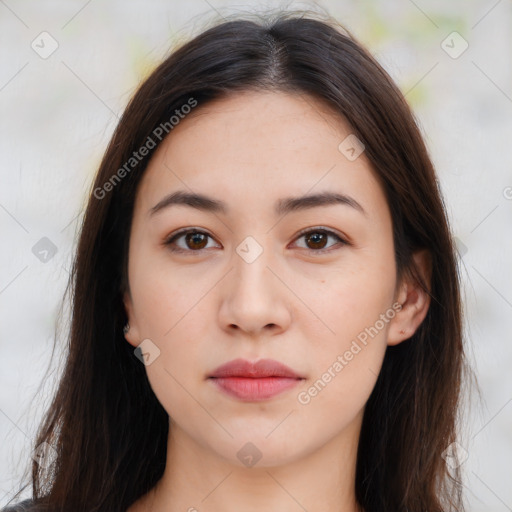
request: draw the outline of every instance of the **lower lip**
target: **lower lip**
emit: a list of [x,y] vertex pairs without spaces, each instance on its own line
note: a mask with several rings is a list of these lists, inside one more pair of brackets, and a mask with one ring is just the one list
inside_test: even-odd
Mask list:
[[256,401],[267,400],[297,385],[302,379],[279,377],[251,378],[237,377],[220,377],[211,379],[215,384],[219,388],[226,393],[239,399],[246,401]]

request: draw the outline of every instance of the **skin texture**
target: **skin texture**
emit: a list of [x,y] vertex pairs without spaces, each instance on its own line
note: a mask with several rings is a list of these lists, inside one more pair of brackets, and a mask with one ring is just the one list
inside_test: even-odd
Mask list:
[[[352,162],[337,147],[351,132],[348,124],[311,96],[250,91],[200,106],[178,124],[153,156],[137,192],[130,240],[128,273],[130,289],[124,299],[130,326],[125,339],[135,347],[148,338],[161,352],[146,369],[153,391],[171,417],[166,472],[155,488],[130,507],[129,511],[262,511],[357,511],[354,493],[356,452],[364,407],[376,381],[387,346],[409,339],[426,315],[430,297],[412,281],[396,279],[391,218],[386,198],[364,153]],[[223,393],[206,377],[219,365],[239,357],[254,361],[264,357],[278,360],[305,377],[296,387],[264,402],[242,402]],[[273,206],[278,199],[322,192],[337,192],[351,196],[363,207],[365,214],[350,206],[337,204],[275,215]],[[306,405],[298,400],[299,393],[308,390],[352,345],[357,336],[391,310],[392,318],[352,357]],[[183,205],[173,205],[150,216],[149,210],[168,194],[178,190],[200,193],[227,202],[228,214],[207,212]],[[192,227],[211,235],[204,240],[176,239],[174,246],[189,252],[176,254],[163,242],[179,229]],[[257,241],[263,252],[250,264],[235,250],[248,236]],[[262,458],[249,468],[236,455],[248,442],[255,444]],[[298,234],[303,229],[327,228],[351,244],[345,244],[332,235],[324,242]],[[429,272],[426,256],[419,252],[415,258],[428,282]],[[398,302],[399,312],[391,307]]]

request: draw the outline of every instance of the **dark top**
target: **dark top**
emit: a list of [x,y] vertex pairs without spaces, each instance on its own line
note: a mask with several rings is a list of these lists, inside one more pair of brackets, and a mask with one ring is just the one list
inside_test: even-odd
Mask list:
[[27,499],[19,503],[14,504],[0,510],[0,512],[36,512],[41,509],[35,505],[32,499]]
[[19,503],[10,505],[5,508],[0,509],[0,512],[47,512],[47,509],[41,505],[31,499],[27,499]]

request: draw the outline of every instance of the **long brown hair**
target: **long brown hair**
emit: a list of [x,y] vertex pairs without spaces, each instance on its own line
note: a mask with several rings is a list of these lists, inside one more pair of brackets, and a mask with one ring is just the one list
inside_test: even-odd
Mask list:
[[[34,447],[46,442],[55,449],[55,461],[48,467],[32,463],[33,498],[53,511],[123,511],[155,485],[164,472],[169,423],[167,414],[152,391],[144,368],[123,336],[126,319],[122,298],[127,282],[127,251],[135,194],[146,167],[160,141],[154,131],[160,126],[172,131],[171,117],[186,104],[203,105],[213,99],[248,89],[293,92],[313,96],[333,108],[365,145],[365,154],[383,186],[392,215],[396,262],[400,276],[407,272],[417,276],[412,259],[413,251],[427,248],[432,260],[431,303],[427,316],[411,339],[387,349],[382,369],[365,410],[358,449],[356,475],[356,498],[366,512],[437,512],[463,509],[459,469],[448,467],[443,453],[456,439],[456,428],[465,363],[462,339],[461,306],[457,260],[435,172],[413,114],[397,86],[369,52],[336,20],[287,11],[252,19],[233,19],[214,25],[172,52],[141,85],[125,110],[101,162],[86,209],[69,285],[72,293],[72,313],[67,358],[58,389],[38,431]],[[133,162],[133,152],[148,144],[149,137],[155,142],[142,159]]]

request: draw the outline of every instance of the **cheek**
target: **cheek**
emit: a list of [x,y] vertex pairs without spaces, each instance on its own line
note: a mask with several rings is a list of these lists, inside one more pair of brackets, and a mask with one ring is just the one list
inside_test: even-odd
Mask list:
[[380,317],[391,309],[395,287],[395,271],[393,263],[389,264],[383,261],[376,261],[376,258],[362,258],[358,261],[354,261],[330,276],[323,285],[323,289],[316,294],[317,300],[314,307],[320,312],[325,323],[330,329],[328,336],[331,340],[330,345],[337,349],[349,348],[346,346],[361,333],[365,332],[379,321],[377,328],[385,335],[389,322],[379,322]]
[[311,422],[311,436],[315,431],[322,432],[324,436],[331,436],[350,425],[362,411],[374,387],[381,368],[387,345],[386,341],[389,323],[379,319],[381,315],[388,311],[389,293],[377,295],[369,288],[364,294],[359,287],[346,287],[346,295],[337,290],[325,304],[326,321],[336,334],[330,333],[317,342],[316,349],[311,354],[311,376],[298,391],[296,398],[300,413]]
[[[151,386],[158,400],[170,416],[182,417],[199,413],[197,405],[187,390],[191,387],[187,377],[191,370],[194,366],[192,362],[180,355],[184,353],[184,350],[178,351],[174,350],[170,351],[165,348],[161,353],[159,358],[155,360],[152,364],[146,367],[147,376]],[[168,356],[171,355],[172,359]]]
[[194,398],[197,394],[197,390],[205,378],[207,369],[201,363],[204,358],[205,347],[201,345],[201,341],[204,337],[204,331],[201,319],[201,308],[199,304],[192,308],[183,306],[179,307],[175,304],[176,296],[171,294],[167,303],[161,302],[159,310],[155,309],[147,313],[147,330],[160,333],[153,337],[160,351],[159,356],[151,365],[146,366],[147,377],[158,400],[170,416],[178,418],[182,421],[184,417],[192,424],[202,425],[205,420],[204,412]]
[[[393,262],[370,258],[362,259],[358,262],[338,272],[323,284],[323,291],[317,294],[312,309],[321,312],[321,319],[330,329],[322,329],[323,336],[316,336],[315,350],[312,354],[312,364],[313,374],[299,397],[299,403],[306,405],[312,404],[321,421],[329,421],[329,411],[338,410],[352,417],[363,407],[373,388],[380,370],[387,346],[387,334],[391,320],[395,313],[392,306],[395,284],[395,275]],[[315,327],[314,322],[309,325],[310,337],[314,337]]]
[[202,279],[192,272],[177,268],[169,263],[165,258],[146,257],[142,254],[138,258],[134,259],[132,267],[133,272],[130,278],[135,313],[141,336],[160,338],[166,343],[168,339],[179,326],[184,318],[194,314],[194,309],[203,295],[207,293],[209,279]]
[[208,313],[208,292],[212,287],[212,278],[199,278],[196,271],[177,270],[166,261],[161,262],[159,258],[144,258],[142,254],[138,259],[133,261],[132,292],[138,329],[141,339],[149,338],[158,348],[159,354],[152,364],[146,366],[147,375],[156,396],[168,412],[181,410],[189,414],[193,414],[194,402],[186,390],[192,391],[191,384],[192,379],[201,379],[203,370],[199,363],[204,357],[204,348],[199,347],[203,339],[205,327],[212,324],[205,320]]

